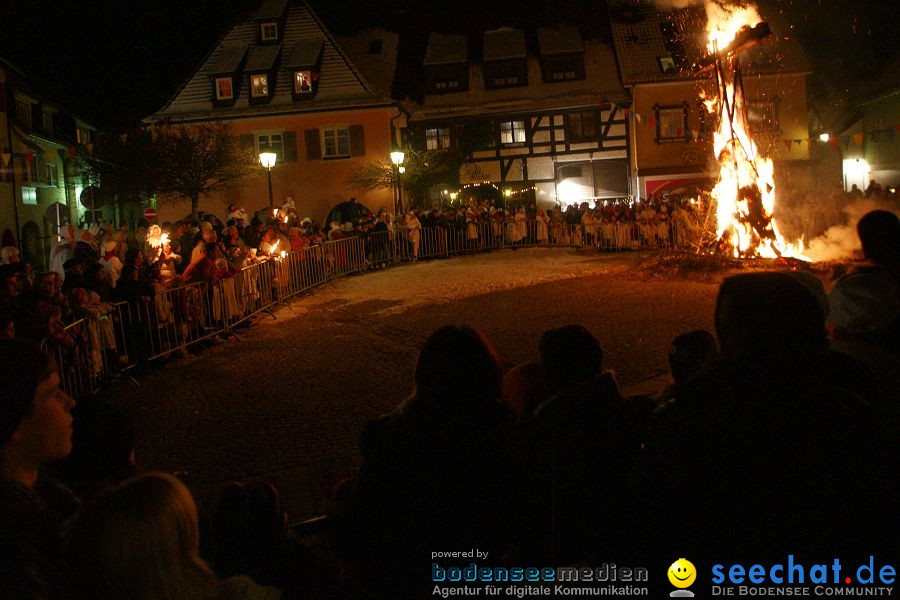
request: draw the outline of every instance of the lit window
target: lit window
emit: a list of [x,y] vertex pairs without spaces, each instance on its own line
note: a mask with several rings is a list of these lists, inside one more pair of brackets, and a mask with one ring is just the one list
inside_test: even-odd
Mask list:
[[28,205],[38,205],[37,196],[37,192],[36,188],[32,187],[22,187],[22,200],[23,204]]
[[449,128],[437,128],[433,129],[426,129],[426,149],[429,150],[450,149],[450,132]]
[[22,124],[29,128],[32,126],[32,111],[30,103],[19,100],[16,100],[16,117]]
[[277,161],[283,160],[283,137],[282,133],[270,133],[266,134],[259,134],[256,136],[257,148],[257,154],[263,152],[274,152],[277,156]]
[[216,78],[216,98],[220,100],[225,100],[233,98],[232,80],[231,77]]
[[507,77],[496,77],[492,80],[495,86],[513,86],[518,85],[519,81],[519,76],[509,76]]
[[82,145],[90,145],[92,136],[89,129],[81,127],[76,128],[77,142]]
[[278,39],[278,27],[277,23],[273,22],[261,23],[261,40],[266,41],[274,41]]
[[455,80],[451,80],[449,81],[441,81],[435,82],[435,90],[444,90],[459,89],[459,81]]
[[522,143],[526,141],[524,121],[508,121],[500,123],[500,133],[501,143],[505,144]]
[[305,71],[294,71],[294,93],[299,94],[306,94],[312,92],[312,72],[307,70]]
[[687,107],[683,106],[656,107],[657,135],[658,140],[680,141],[685,140],[686,123],[687,115]]
[[351,153],[350,148],[350,137],[348,128],[323,129],[323,156],[326,158],[349,157]]
[[251,75],[251,95],[254,97],[267,97],[269,92],[268,83],[268,75],[264,74]]

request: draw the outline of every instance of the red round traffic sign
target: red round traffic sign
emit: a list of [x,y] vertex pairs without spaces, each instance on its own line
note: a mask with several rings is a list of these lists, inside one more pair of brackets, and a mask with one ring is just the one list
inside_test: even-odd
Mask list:
[[148,221],[153,221],[157,219],[158,215],[156,209],[152,208],[146,208],[143,214],[144,219]]

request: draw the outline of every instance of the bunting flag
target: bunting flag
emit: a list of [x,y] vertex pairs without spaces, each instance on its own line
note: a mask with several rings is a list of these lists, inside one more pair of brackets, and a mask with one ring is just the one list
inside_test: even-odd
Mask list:
[[656,123],[655,119],[653,117],[649,117],[648,120],[648,122],[651,127],[655,127]]
[[802,146],[804,140],[802,139],[794,139],[793,142],[799,146]]
[[24,156],[26,163],[30,164],[33,160],[34,158],[34,153],[32,152],[27,152],[23,154],[25,155]]
[[73,157],[77,156],[77,150],[75,147],[71,146],[67,148],[67,154],[69,157]]
[[9,166],[12,159],[12,154],[8,153],[2,153],[4,154],[0,154],[0,159],[2,159],[3,164],[4,168]]
[[791,148],[791,144],[792,144],[791,140],[785,139],[787,140],[782,140],[785,146],[787,151],[790,152]]
[[67,153],[67,150],[63,148],[64,149],[59,149],[56,151],[57,155],[61,161],[65,161]]
[[683,137],[684,135],[684,129],[680,127],[676,129],[676,136],[679,137]]
[[858,147],[862,147],[864,137],[864,133],[857,133],[852,136],[854,142]]
[[46,152],[46,154],[47,160],[50,162],[54,162],[58,153],[54,150],[50,150]]
[[829,138],[828,142],[832,147],[835,151],[839,150],[839,142],[837,138],[833,137],[832,137],[830,138]]

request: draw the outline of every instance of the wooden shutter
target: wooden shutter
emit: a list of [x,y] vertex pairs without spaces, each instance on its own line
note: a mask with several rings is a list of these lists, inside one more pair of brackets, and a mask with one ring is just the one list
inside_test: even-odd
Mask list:
[[307,160],[318,160],[322,158],[322,153],[320,141],[319,130],[317,129],[309,129],[305,131],[305,141],[307,157]]
[[363,125],[351,125],[349,128],[350,144],[351,156],[365,156],[364,130]]
[[297,161],[297,148],[296,131],[283,131],[283,158],[285,162],[293,162]]

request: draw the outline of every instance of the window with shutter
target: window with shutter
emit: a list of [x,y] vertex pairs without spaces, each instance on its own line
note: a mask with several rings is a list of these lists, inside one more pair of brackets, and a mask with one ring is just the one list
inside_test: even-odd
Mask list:
[[297,159],[297,147],[296,132],[292,131],[286,131],[282,133],[283,141],[283,157],[285,162],[295,162]]
[[352,125],[349,127],[350,147],[350,152],[351,156],[365,156],[364,128],[363,125]]
[[309,129],[304,132],[305,143],[307,155],[307,160],[317,160],[322,158],[319,130],[317,129]]

